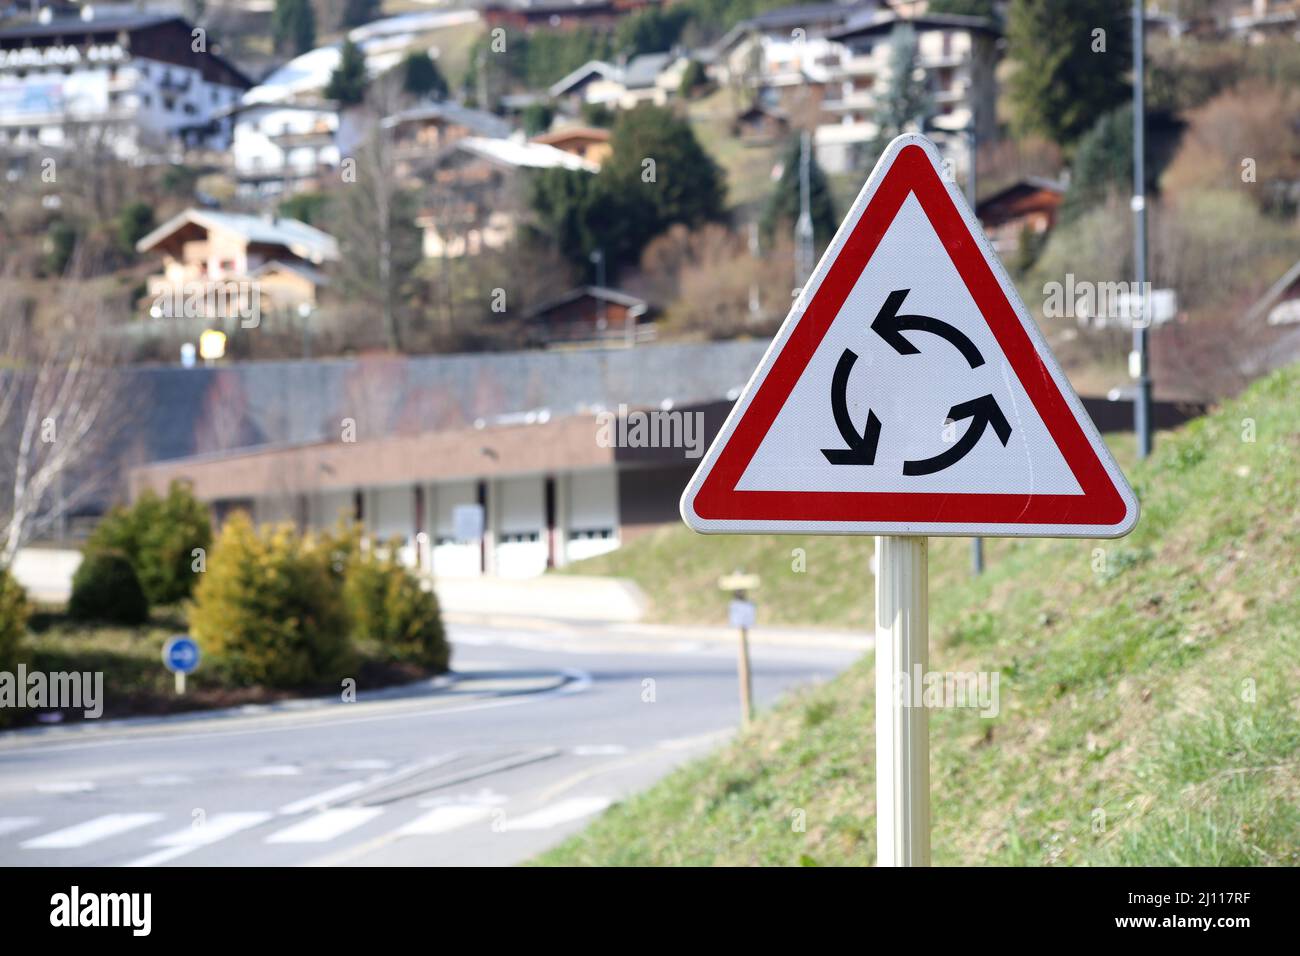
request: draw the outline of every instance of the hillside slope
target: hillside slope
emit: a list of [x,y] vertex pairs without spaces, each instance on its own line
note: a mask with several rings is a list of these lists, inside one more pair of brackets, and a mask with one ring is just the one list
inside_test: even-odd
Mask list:
[[[1131,537],[1110,542],[1042,540],[1003,549],[981,580],[950,580],[932,589],[931,670],[997,672],[1000,680],[1000,713],[985,719],[972,709],[932,711],[933,861],[938,864],[1165,864],[1244,865],[1300,863],[1300,564],[1300,366],[1261,381],[1242,397],[1163,440],[1150,462],[1128,470],[1143,504],[1143,518]],[[874,861],[873,666],[869,656],[835,681],[787,700],[713,757],[686,766],[646,793],[613,808],[586,830],[541,859],[549,864],[866,864]]]
[[[860,629],[873,627],[873,581],[868,570],[875,540],[868,536],[740,535],[698,535],[681,523],[662,527],[612,552],[572,564],[554,573],[619,577],[633,579],[649,599],[648,620],[665,623],[726,625],[728,596],[715,588],[718,577],[738,568],[760,575],[762,584],[753,596],[758,602],[758,625]],[[931,538],[930,579],[935,601],[955,592],[972,577],[970,540],[963,538]],[[995,568],[1006,556],[1037,547],[1033,542],[1007,538],[984,541],[986,566]],[[1106,435],[1105,440],[1127,474],[1136,456],[1132,434]]]

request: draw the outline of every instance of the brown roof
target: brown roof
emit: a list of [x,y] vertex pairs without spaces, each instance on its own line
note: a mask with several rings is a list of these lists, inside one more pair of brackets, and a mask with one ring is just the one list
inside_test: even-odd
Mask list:
[[594,142],[607,142],[611,139],[609,130],[586,126],[572,126],[558,129],[536,135],[531,138],[532,142],[555,146],[559,143],[574,140],[584,140]]
[[355,443],[331,442],[279,447],[230,455],[201,456],[155,463],[132,469],[130,480],[132,497],[148,487],[163,491],[175,479],[191,482],[196,497],[208,501],[256,497],[276,493],[341,490],[371,486],[490,477],[576,469],[614,464],[616,450],[598,445],[596,415],[576,415],[540,423],[457,429]]

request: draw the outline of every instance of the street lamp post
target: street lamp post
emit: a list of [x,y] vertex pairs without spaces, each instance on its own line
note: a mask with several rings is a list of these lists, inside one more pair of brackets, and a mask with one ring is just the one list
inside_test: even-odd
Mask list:
[[1135,217],[1135,270],[1140,314],[1134,317],[1131,373],[1137,380],[1134,408],[1134,420],[1139,459],[1148,457],[1152,448],[1151,416],[1152,390],[1148,351],[1150,306],[1147,293],[1147,252],[1145,190],[1144,42],[1144,0],[1134,0],[1133,9],[1134,82],[1133,87],[1134,127],[1134,193],[1131,206]]

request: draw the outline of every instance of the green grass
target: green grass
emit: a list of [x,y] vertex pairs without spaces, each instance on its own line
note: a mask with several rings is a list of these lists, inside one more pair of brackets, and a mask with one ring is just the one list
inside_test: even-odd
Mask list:
[[[990,720],[969,709],[931,711],[933,854],[936,864],[1300,865],[1300,428],[1296,415],[1300,366],[1273,375],[1213,414],[1161,439],[1151,461],[1127,470],[1143,503],[1143,519],[1130,537],[1112,542],[1045,540],[993,547],[987,575],[973,581],[956,572],[960,557],[936,549],[931,628],[931,670],[995,672],[1000,679],[1000,712]],[[690,764],[640,796],[614,807],[585,831],[541,858],[548,864],[864,864],[874,861],[873,666],[869,655],[836,680],[788,698],[715,756]],[[788,604],[781,613],[814,621],[833,619],[816,594],[866,594],[865,552],[834,544],[810,554],[806,585],[785,586],[774,563],[754,565],[776,575],[760,594],[780,594]],[[704,561],[693,553],[713,539],[680,539],[679,559],[687,576]],[[815,566],[812,556],[847,558],[847,566]],[[1245,418],[1255,421],[1256,441],[1242,441]]]
[[[752,596],[758,604],[760,625],[860,629],[873,627],[873,582],[868,569],[875,539],[863,536],[735,535],[699,535],[679,524],[659,528],[616,551],[570,565],[554,573],[620,577],[635,580],[649,599],[646,619],[660,623],[725,625],[729,596],[716,587],[717,578],[739,568],[760,575],[762,584]],[[973,578],[970,539],[932,538],[929,546],[932,605],[944,610],[953,601],[968,600],[963,587]],[[995,567],[1021,553],[1037,554],[1040,543],[1014,539],[985,539],[984,546],[986,567]],[[1108,435],[1106,441],[1126,473],[1136,457],[1132,435]],[[1122,547],[1114,552],[1119,563],[1130,559]]]
[[747,210],[756,216],[774,189],[771,172],[785,146],[783,141],[760,145],[747,145],[732,135],[730,126],[736,111],[735,95],[728,89],[716,89],[704,97],[689,102],[688,114],[693,130],[703,146],[724,171],[728,188],[727,203],[733,210]]

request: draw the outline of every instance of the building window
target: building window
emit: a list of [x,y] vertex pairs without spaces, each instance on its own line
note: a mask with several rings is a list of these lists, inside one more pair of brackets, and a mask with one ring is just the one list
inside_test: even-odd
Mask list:
[[499,539],[499,543],[503,544],[520,543],[537,543],[540,539],[540,533],[536,531],[530,532],[502,533]]
[[614,529],[606,527],[605,528],[583,529],[575,529],[570,532],[568,536],[570,540],[609,540],[614,538]]

